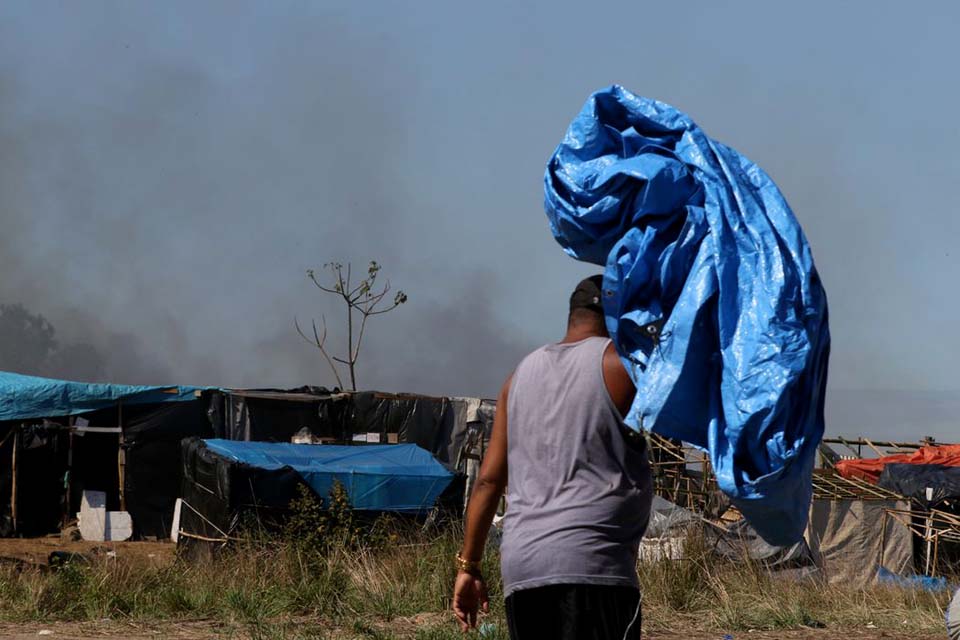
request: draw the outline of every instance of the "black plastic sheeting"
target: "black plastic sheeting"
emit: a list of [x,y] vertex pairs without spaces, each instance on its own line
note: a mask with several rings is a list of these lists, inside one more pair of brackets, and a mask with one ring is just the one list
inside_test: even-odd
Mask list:
[[126,505],[135,526],[135,533],[139,536],[169,537],[175,501],[179,497],[181,440],[188,437],[212,437],[213,432],[207,416],[205,402],[196,401],[151,405],[143,411],[130,411],[124,422],[124,447],[126,451],[125,484]]
[[277,521],[283,515],[278,511],[286,508],[291,499],[297,497],[301,486],[309,488],[293,469],[265,470],[229,460],[210,451],[201,439],[187,439],[181,443],[181,496],[185,505],[181,508],[180,529],[188,535],[182,539],[186,545],[201,538],[224,541],[238,529],[244,516],[254,514],[263,522],[269,523]]
[[214,437],[231,440],[289,442],[293,436],[304,429],[314,436],[333,443],[348,444],[356,441],[354,437],[375,434],[377,443],[413,443],[429,451],[450,468],[455,467],[470,423],[481,423],[486,434],[492,424],[495,403],[491,401],[474,401],[456,398],[441,398],[373,392],[360,392],[348,394],[332,394],[321,388],[305,387],[282,391],[270,389],[212,393],[208,411],[213,427]]
[[[483,440],[482,451],[489,437],[496,403],[490,401],[385,394],[374,391],[340,395],[315,386],[285,390],[206,391],[196,401],[109,407],[80,416],[92,427],[123,427],[123,440],[115,433],[74,433],[72,464],[69,475],[69,497],[66,491],[71,418],[0,423],[0,538],[12,535],[44,535],[58,531],[64,518],[74,518],[84,489],[105,491],[108,509],[120,509],[120,495],[118,462],[121,445],[125,453],[124,492],[126,507],[133,520],[135,538],[169,536],[175,502],[181,490],[181,441],[185,438],[221,438],[234,440],[287,442],[302,429],[324,441],[345,444],[354,443],[359,435],[375,434],[377,443],[414,443],[427,450],[454,472],[468,434]],[[11,457],[15,431],[20,430],[18,454],[18,529],[13,531],[10,500],[12,485]]]
[[[879,486],[927,506],[931,506],[946,500],[960,498],[960,468],[940,465],[923,465],[899,463],[885,465],[878,482]],[[927,498],[927,488],[933,489],[931,499]]]
[[[134,525],[134,537],[169,537],[174,504],[179,492],[180,440],[188,436],[211,437],[212,431],[206,412],[206,403],[199,401],[115,407],[95,411],[80,416],[92,427],[116,427],[122,424],[123,444],[118,433],[70,432],[70,418],[0,423],[0,496],[0,536],[40,536],[58,531],[64,519],[72,519],[79,509],[83,490],[105,491],[108,510],[121,509],[119,461],[121,445],[125,451],[124,482],[125,503]],[[11,461],[15,442],[17,446],[17,527],[13,527],[11,502],[13,473]]]
[[0,537],[8,537],[14,534],[14,531],[10,506],[10,498],[12,494],[12,453],[14,445],[14,430],[16,426],[14,423],[0,422]]
[[[6,422],[0,429],[0,483],[0,536],[20,535],[35,536],[44,535],[59,528],[63,510],[64,490],[63,475],[51,470],[65,469],[66,459],[66,442],[58,430],[42,424],[24,426]],[[15,530],[11,502],[13,491],[13,454],[16,446],[17,494],[17,521]]]
[[329,404],[337,397],[322,387],[303,387],[289,390],[269,389],[260,389],[229,392],[211,392],[208,414],[216,438],[243,441],[289,442],[293,435],[305,428],[313,435],[327,437],[339,437],[325,412]]
[[[211,451],[201,439],[192,438],[182,441],[181,494],[184,503],[181,509],[179,545],[190,553],[210,551],[210,544],[227,543],[250,525],[270,531],[282,525],[289,512],[289,501],[300,496],[301,486],[322,501],[326,501],[329,496],[317,496],[296,471],[289,467],[272,470],[263,469],[227,458]],[[465,478],[459,474],[439,498],[437,505],[444,512],[456,511],[461,504]],[[365,513],[362,517],[373,519],[378,513]]]

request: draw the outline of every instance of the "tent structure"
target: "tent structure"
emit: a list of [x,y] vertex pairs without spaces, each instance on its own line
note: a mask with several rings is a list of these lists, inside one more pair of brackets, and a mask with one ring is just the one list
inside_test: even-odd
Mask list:
[[204,389],[190,386],[161,387],[87,383],[41,378],[0,371],[0,494],[10,499],[0,502],[0,535],[41,535],[57,530],[79,510],[82,490],[91,489],[106,492],[109,509],[130,511],[140,536],[161,535],[168,527],[179,483],[168,473],[177,469],[180,439],[186,435],[209,435],[209,425],[201,399]]
[[942,504],[947,501],[956,501],[960,496],[960,466],[892,463],[884,466],[878,481],[878,486],[908,498],[929,507]]
[[266,389],[221,390],[211,393],[209,412],[216,437],[227,440],[289,442],[299,432],[306,429],[316,442],[331,444],[384,444],[413,443],[431,452],[444,464],[454,468],[473,428],[488,441],[495,407],[494,401],[472,398],[454,398],[375,392],[334,393],[316,386],[288,390]]
[[906,464],[919,466],[960,467],[960,445],[929,445],[920,447],[911,453],[901,453],[872,458],[845,459],[836,463],[836,468],[839,474],[847,478],[857,478],[865,480],[874,484],[878,483],[885,467],[891,464]]
[[365,447],[339,445],[319,446],[283,443],[241,442],[211,439],[203,441],[206,448],[216,456],[232,462],[267,471],[292,470],[320,497],[328,496],[337,481],[344,487],[354,509],[364,511],[387,511],[419,513],[430,509],[438,497],[449,484],[454,474],[435,460],[430,453],[412,444],[376,445]]
[[867,585],[876,579],[880,568],[897,575],[911,575],[914,571],[913,536],[909,528],[888,512],[909,509],[909,502],[891,496],[887,499],[873,499],[853,498],[838,499],[815,497],[811,506],[806,538],[819,564],[830,582],[858,585]]
[[495,403],[473,398],[442,398],[373,392],[334,393],[317,386],[292,389],[229,389],[182,386],[156,387],[74,382],[0,372],[0,497],[0,536],[49,534],[56,531],[78,512],[83,489],[106,492],[107,509],[130,511],[136,537],[166,538],[170,532],[176,498],[180,496],[181,441],[186,438],[217,438],[236,441],[290,442],[301,436],[314,443],[362,445],[413,443],[427,450],[451,470],[474,471],[488,441]]
[[335,483],[340,483],[346,491],[352,507],[357,511],[378,513],[389,512],[422,515],[428,513],[451,484],[455,474],[438,462],[431,453],[413,444],[355,446],[343,445],[319,445],[191,439],[183,442],[182,503],[176,535],[185,542],[227,542],[242,525],[245,517],[253,515],[260,522],[272,522],[283,517],[291,500],[297,497],[299,487],[307,486],[320,501],[327,500]]
[[77,382],[44,378],[0,371],[0,422],[49,417],[72,416],[111,407],[121,402],[130,405],[193,401],[202,388],[189,386],[141,386]]
[[677,556],[684,528],[700,521],[713,540],[716,552],[734,559],[746,556],[759,561],[772,570],[788,570],[804,575],[815,571],[828,581],[851,581],[863,584],[875,580],[881,568],[893,574],[910,575],[915,571],[916,542],[924,539],[923,527],[916,524],[916,507],[905,497],[857,478],[844,478],[832,468],[841,457],[825,448],[821,468],[816,470],[812,479],[813,499],[809,505],[809,517],[803,540],[791,546],[770,545],[760,538],[719,493],[707,458],[700,450],[650,433],[650,455],[657,495],[644,547],[661,546],[667,553],[647,553],[648,557]]
[[656,494],[652,501],[650,519],[640,546],[640,562],[681,559],[685,553],[686,539],[692,529],[698,529],[711,551],[719,556],[735,562],[748,560],[761,564],[769,570],[782,574],[788,572],[795,577],[808,576],[817,572],[819,568],[816,557],[804,538],[790,546],[778,546],[767,543],[744,518],[728,523],[713,522],[690,510],[677,505]]

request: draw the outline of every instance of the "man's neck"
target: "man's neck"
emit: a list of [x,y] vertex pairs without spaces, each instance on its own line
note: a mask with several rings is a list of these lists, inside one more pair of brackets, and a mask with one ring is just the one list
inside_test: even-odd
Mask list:
[[572,327],[568,327],[565,337],[561,340],[561,344],[578,342],[591,337],[607,337],[606,331],[590,326],[576,326]]

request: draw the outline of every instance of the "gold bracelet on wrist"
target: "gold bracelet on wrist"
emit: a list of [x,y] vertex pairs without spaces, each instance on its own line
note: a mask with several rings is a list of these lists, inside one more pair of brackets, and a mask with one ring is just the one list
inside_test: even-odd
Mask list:
[[468,560],[462,557],[459,552],[456,555],[456,562],[458,571],[464,572],[479,577],[481,574],[481,562],[478,560]]

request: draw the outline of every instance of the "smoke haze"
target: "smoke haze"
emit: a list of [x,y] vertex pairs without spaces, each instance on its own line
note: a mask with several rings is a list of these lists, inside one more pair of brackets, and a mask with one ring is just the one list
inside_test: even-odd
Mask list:
[[67,4],[23,0],[0,6],[0,304],[20,304],[55,327],[58,356],[43,374],[135,383],[265,386],[332,385],[325,363],[294,331],[293,320],[325,316],[339,330],[343,311],[309,284],[304,273],[329,261],[382,262],[385,276],[411,296],[408,304],[372,322],[358,373],[361,387],[435,394],[492,395],[524,352],[561,334],[569,287],[595,269],[568,259],[550,237],[541,205],[543,164],[589,92],[614,81],[687,110],[709,133],[757,161],[779,183],[808,234],[830,299],[833,345],[827,428],[830,432],[954,437],[960,394],[954,374],[960,339],[953,328],[960,306],[953,292],[960,270],[960,218],[953,214],[952,184],[958,172],[957,88],[951,77],[960,7],[922,16],[894,3],[872,3],[868,27],[860,9],[820,1],[789,8],[756,2],[729,8],[694,1],[683,12],[664,4],[614,3],[591,25],[575,3],[491,3],[467,9],[449,4],[106,2]]

